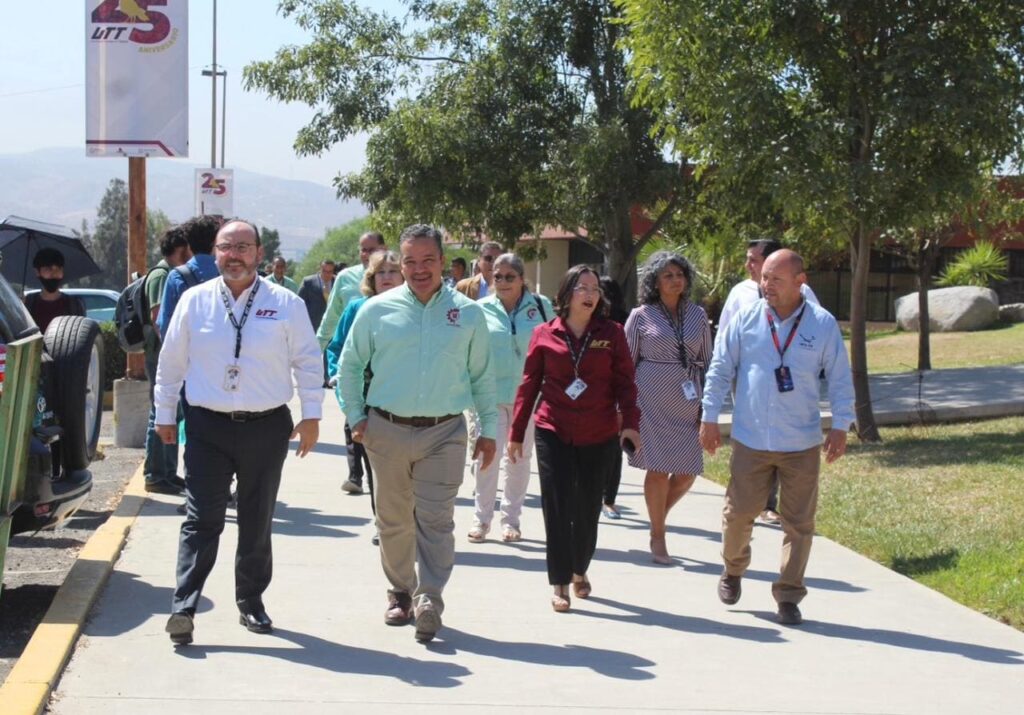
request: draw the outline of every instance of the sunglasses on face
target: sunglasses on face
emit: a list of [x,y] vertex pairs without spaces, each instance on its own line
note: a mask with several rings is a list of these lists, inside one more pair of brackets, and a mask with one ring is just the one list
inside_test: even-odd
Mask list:
[[491,263],[495,260],[496,256],[490,255],[482,255],[481,257],[480,255],[480,260],[485,261],[483,262]]
[[503,274],[495,273],[493,277],[495,282],[506,282],[511,283],[519,278],[519,274],[513,273]]

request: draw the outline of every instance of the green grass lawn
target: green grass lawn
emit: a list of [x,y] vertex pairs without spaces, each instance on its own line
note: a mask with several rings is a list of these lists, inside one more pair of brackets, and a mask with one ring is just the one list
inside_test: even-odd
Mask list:
[[[882,444],[862,444],[853,439],[847,456],[834,465],[823,465],[817,524],[818,532],[987,615],[1024,631],[1024,416],[996,420],[921,427],[882,428]],[[706,462],[706,476],[724,485],[728,479],[728,448]]]
[[[932,368],[936,369],[992,365],[1016,364],[1024,361],[1024,323],[1010,325],[1002,324],[989,330],[958,333],[932,333],[930,339]],[[874,374],[911,371],[916,370],[918,333],[880,331],[869,335],[867,345],[869,373]]]

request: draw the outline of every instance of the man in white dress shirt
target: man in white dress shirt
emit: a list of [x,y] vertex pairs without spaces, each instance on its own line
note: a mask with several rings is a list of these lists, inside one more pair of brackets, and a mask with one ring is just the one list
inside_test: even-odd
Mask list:
[[[722,309],[717,326],[716,345],[718,336],[722,335],[732,318],[738,313],[763,297],[760,285],[762,269],[766,259],[773,253],[783,248],[782,244],[774,239],[757,239],[749,242],[746,254],[745,268],[750,278],[739,283],[731,290]],[[776,525],[780,523],[778,511],[778,492],[779,484],[777,475],[773,480],[765,506],[759,517],[762,522]],[[820,304],[810,285],[803,283],[800,288],[801,294],[805,300],[815,304]]]
[[[298,456],[304,457],[317,442],[323,397],[321,353],[303,303],[294,293],[259,277],[256,270],[264,256],[256,227],[244,221],[232,220],[219,229],[215,245],[215,257],[221,276],[185,292],[172,317],[164,340],[156,377],[156,431],[167,445],[177,442],[176,409],[183,381],[188,405],[185,447],[187,514],[180,531],[176,588],[166,629],[175,645],[192,642],[193,620],[205,581],[215,562],[233,475],[237,480],[238,543],[235,560],[235,589],[241,624],[254,633],[268,633],[273,627],[261,600],[272,574],[271,528],[276,497],[290,438],[299,438]],[[287,404],[293,395],[293,379],[298,387],[303,419],[295,426]]]
[[[780,509],[784,534],[780,578],[771,586],[778,608],[777,621],[794,626],[803,621],[798,604],[808,592],[803,581],[814,532],[821,453],[829,464],[845,454],[847,433],[854,421],[854,396],[850,369],[839,326],[831,313],[802,297],[800,287],[806,279],[800,255],[782,248],[765,261],[761,281],[764,297],[737,314],[720,336],[706,377],[700,438],[703,448],[713,455],[722,442],[718,421],[726,394],[735,387],[731,440],[730,477],[723,514],[723,558],[725,565],[717,590],[722,603],[735,604],[741,596],[741,580],[751,560],[750,539],[754,520],[765,502],[771,479],[777,473],[782,485]],[[819,373],[825,371],[833,424],[823,444],[819,400]]]

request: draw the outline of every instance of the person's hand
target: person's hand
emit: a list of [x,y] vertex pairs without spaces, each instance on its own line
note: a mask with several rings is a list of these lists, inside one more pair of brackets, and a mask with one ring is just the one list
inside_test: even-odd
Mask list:
[[699,440],[703,448],[709,455],[713,456],[722,443],[720,429],[718,423],[714,422],[702,422],[699,431]]
[[319,419],[302,419],[295,427],[295,428],[289,439],[294,439],[297,435],[299,438],[299,445],[295,454],[301,458],[306,456],[314,446],[318,440],[319,432]]
[[514,464],[523,457],[523,444],[520,442],[508,442],[506,450],[506,454],[510,462]]
[[826,462],[830,464],[837,460],[845,454],[847,441],[847,434],[845,430],[831,429],[823,445],[822,449],[826,456]]
[[496,451],[496,441],[491,438],[480,437],[476,441],[473,453],[473,459],[475,460],[479,457],[481,461],[480,466],[481,470],[487,469],[495,457]]
[[364,438],[368,420],[365,418],[355,425],[351,427],[352,438],[353,442],[362,443]]
[[333,388],[337,387],[338,383],[338,375],[332,375],[328,381],[328,386],[333,389]]
[[640,435],[637,430],[631,429],[622,429],[620,437],[620,445],[624,446],[624,443],[628,440],[633,444],[635,451],[639,451],[641,447]]
[[167,445],[172,445],[177,444],[178,434],[178,429],[177,425],[158,425],[154,425],[154,430],[162,442]]

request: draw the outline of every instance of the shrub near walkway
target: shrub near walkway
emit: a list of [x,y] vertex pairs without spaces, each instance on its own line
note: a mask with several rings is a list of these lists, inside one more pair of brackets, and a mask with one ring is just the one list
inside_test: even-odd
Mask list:
[[[973,608],[1024,631],[1024,416],[997,420],[922,427],[882,428],[882,444],[860,444],[852,435],[848,454],[836,464],[823,466],[817,524],[818,532]],[[728,479],[728,448],[706,462],[706,476],[724,485]],[[812,557],[808,573],[814,573]]]

